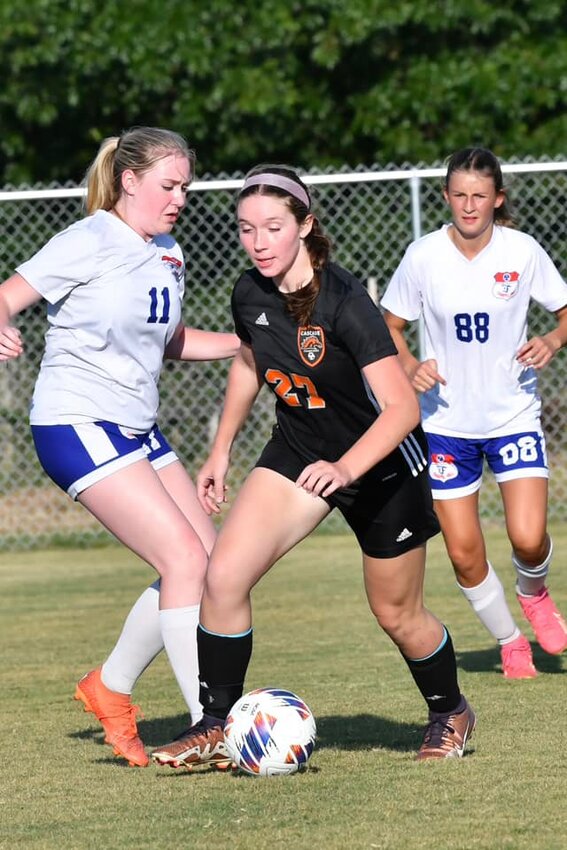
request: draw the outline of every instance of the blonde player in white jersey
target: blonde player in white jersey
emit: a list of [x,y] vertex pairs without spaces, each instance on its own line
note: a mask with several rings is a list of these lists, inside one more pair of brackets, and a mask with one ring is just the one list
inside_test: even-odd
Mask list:
[[117,644],[106,662],[80,679],[74,696],[103,723],[107,742],[133,765],[146,766],[149,761],[136,727],[136,711],[130,696],[137,678],[164,646],[193,719],[203,714],[198,694],[196,628],[207,560],[215,538],[214,526],[198,501],[194,485],[157,425],[159,375],[164,359],[199,360],[233,357],[240,345],[237,336],[184,327],[181,316],[185,269],[182,252],[170,233],[185,204],[196,158],[181,135],[157,128],[139,127],[104,141],[87,174],[87,216],[58,234],[0,286],[0,361],[16,358],[24,351],[20,331],[10,324],[13,317],[42,298],[47,301],[48,330],[42,362],[34,391],[30,419],[38,457],[48,475],[73,498],[83,504],[108,530],[155,569],[161,578],[143,593],[129,615]]
[[[556,655],[567,649],[567,627],[545,587],[554,545],[547,531],[548,468],[540,417],[541,403],[537,390],[537,374],[567,341],[567,285],[542,247],[528,234],[512,229],[499,161],[490,150],[468,147],[450,156],[443,194],[452,214],[452,222],[410,244],[380,303],[406,371],[421,397],[423,425],[428,437],[430,456],[430,483],[446,546],[461,590],[480,619],[500,645],[504,676],[511,679],[536,677],[530,644],[516,625],[505,598],[502,585],[488,559],[479,514],[479,493],[484,459],[493,472],[500,489],[517,580],[518,601],[543,650]],[[557,316],[557,325],[548,334],[527,339],[527,313],[532,299]],[[424,356],[421,362],[410,352],[403,333],[407,324],[423,318]]]

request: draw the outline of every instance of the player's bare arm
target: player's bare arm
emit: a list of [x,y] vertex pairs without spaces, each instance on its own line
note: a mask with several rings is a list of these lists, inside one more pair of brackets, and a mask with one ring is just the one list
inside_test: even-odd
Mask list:
[[439,374],[436,360],[431,359],[421,362],[411,353],[406,341],[404,331],[408,323],[405,319],[401,318],[386,310],[383,315],[397,349],[401,363],[414,389],[419,392],[424,392],[434,387],[437,383],[446,384],[445,379]]
[[520,348],[517,354],[517,360],[522,365],[540,369],[547,365],[555,355],[563,346],[567,344],[567,305],[555,312],[558,324],[553,330],[541,337],[537,336],[530,339]]
[[211,452],[197,476],[197,494],[202,507],[208,514],[219,513],[221,504],[226,500],[225,479],[229,464],[231,447],[249,413],[262,385],[250,346],[242,344],[230,368],[224,405]]
[[233,357],[240,347],[240,340],[236,334],[207,331],[195,328],[189,328],[180,323],[165,350],[165,357],[169,359],[189,361],[215,360]]
[[23,351],[23,344],[20,331],[16,328],[10,325],[11,319],[27,307],[40,300],[41,296],[22,276],[16,273],[6,280],[0,287],[0,362],[15,358],[21,355]]
[[371,426],[337,462],[333,463],[321,460],[307,466],[295,482],[313,495],[327,496],[341,487],[348,486],[392,452],[420,422],[420,411],[416,397],[397,356],[390,356],[369,364],[362,371],[381,408],[380,415]]

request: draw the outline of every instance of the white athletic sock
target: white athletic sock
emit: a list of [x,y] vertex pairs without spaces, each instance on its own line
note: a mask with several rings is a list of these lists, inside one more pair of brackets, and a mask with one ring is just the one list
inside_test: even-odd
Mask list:
[[547,555],[542,564],[532,567],[525,564],[512,552],[512,561],[517,574],[517,580],[516,589],[518,594],[524,596],[535,596],[544,587],[546,578],[550,567],[553,551],[553,543],[551,537],[549,537],[549,550]]
[[159,617],[159,579],[154,584],[147,588],[138,599],[129,613],[115,647],[102,666],[101,675],[103,684],[110,689],[122,693],[131,694],[137,680],[162,649],[164,645],[161,632]]
[[460,589],[483,624],[492,635],[501,645],[509,643],[516,639],[521,634],[513,619],[505,598],[503,587],[491,564],[487,562],[488,574],[480,584],[474,587],[466,588],[457,583]]
[[159,616],[162,637],[170,663],[190,712],[192,725],[201,719],[203,711],[199,698],[199,687],[197,641],[197,627],[199,619],[199,605],[161,610]]

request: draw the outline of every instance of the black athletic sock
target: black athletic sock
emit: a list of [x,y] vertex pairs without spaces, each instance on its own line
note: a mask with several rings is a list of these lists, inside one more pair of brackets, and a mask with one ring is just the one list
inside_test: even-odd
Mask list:
[[456,661],[452,641],[448,632],[445,628],[446,638],[439,648],[430,656],[424,659],[413,660],[403,656],[408,666],[416,684],[425,700],[430,711],[439,714],[454,713],[460,709],[461,703],[461,695],[457,679]]
[[245,677],[252,651],[252,629],[243,635],[233,636],[218,635],[207,631],[200,626],[197,630],[197,640],[199,659],[200,698],[205,714],[210,718],[215,718],[224,722],[232,706],[242,694]]

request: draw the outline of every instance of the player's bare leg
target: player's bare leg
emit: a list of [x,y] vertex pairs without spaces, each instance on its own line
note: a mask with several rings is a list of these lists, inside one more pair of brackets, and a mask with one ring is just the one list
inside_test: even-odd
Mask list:
[[364,580],[370,607],[379,624],[399,648],[421,693],[429,707],[429,716],[422,745],[416,757],[421,760],[461,757],[476,722],[475,714],[460,691],[457,680],[456,661],[451,639],[445,627],[423,604],[423,587],[426,546],[421,545],[395,558],[381,559],[364,556]]
[[459,588],[485,627],[500,645],[502,667],[505,678],[513,679],[532,678],[537,675],[529,642],[517,626],[505,597],[504,589],[497,574],[488,560],[479,514],[479,492],[452,499],[437,499],[434,503],[441,527],[449,557],[453,565]]
[[546,581],[552,560],[553,546],[546,527],[547,515],[548,481],[542,477],[530,477],[501,482],[500,486],[505,512],[508,535],[512,546],[512,559],[517,575],[517,597],[526,618],[530,623],[540,646],[550,654],[561,654],[567,647],[567,624],[551,598]]
[[[161,633],[173,668],[181,688],[189,682],[190,693],[185,695],[191,703],[190,708],[199,718],[201,711],[198,693],[196,631],[200,599],[207,561],[207,553],[200,538],[170,494],[149,462],[144,460],[135,463],[96,483],[80,494],[79,501],[123,543],[157,570],[161,577],[159,622]],[[143,766],[148,761],[139,738],[135,721],[136,707],[131,705],[130,694],[113,690],[104,683],[101,668],[96,668],[79,682],[75,695],[85,705],[85,709],[94,713],[105,728],[107,742],[113,745],[116,753],[127,758],[131,764]],[[186,510],[191,510],[191,486],[180,464],[176,461],[165,478],[177,493]]]
[[201,609],[201,625],[198,632],[201,662],[200,671],[206,693],[203,700],[205,712],[202,721],[184,732],[174,741],[153,751],[152,758],[158,763],[175,767],[205,764],[226,767],[229,763],[222,735],[224,720],[231,706],[241,694],[252,647],[250,591],[275,562],[315,528],[329,512],[329,507],[324,500],[310,495],[283,476],[265,468],[255,468],[245,481],[221,529],[210,559]]

